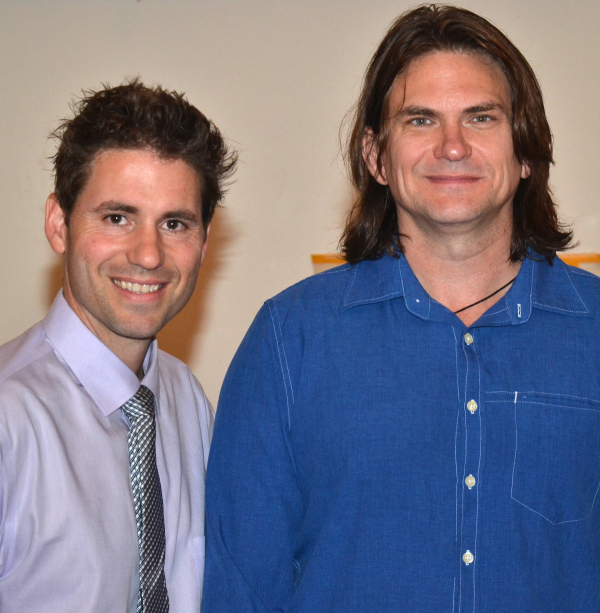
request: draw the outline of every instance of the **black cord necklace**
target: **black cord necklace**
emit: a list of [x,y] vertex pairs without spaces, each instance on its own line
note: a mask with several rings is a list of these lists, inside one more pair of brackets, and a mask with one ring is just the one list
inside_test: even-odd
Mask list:
[[457,314],[466,310],[483,302],[484,302],[498,293],[513,283],[516,279],[516,277],[495,291],[484,298],[475,302],[456,311],[454,311],[454,314]]

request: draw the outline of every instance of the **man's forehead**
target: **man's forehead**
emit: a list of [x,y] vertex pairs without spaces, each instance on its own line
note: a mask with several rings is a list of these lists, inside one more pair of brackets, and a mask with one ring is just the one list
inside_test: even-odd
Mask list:
[[191,170],[195,170],[185,160],[179,157],[165,155],[161,152],[149,146],[143,146],[121,147],[112,147],[108,146],[100,149],[91,157],[89,164],[90,169],[94,168],[98,162],[107,157],[117,155],[127,155],[134,159],[151,159],[164,164],[179,162],[187,165]]
[[[198,206],[200,213],[202,208],[202,187],[201,178],[196,170],[184,160],[178,157],[165,156],[151,147],[133,147],[129,148],[115,147],[107,147],[96,152],[88,164],[84,183],[77,200],[78,202],[91,182],[98,183],[109,188],[118,184],[125,184],[131,180],[134,184],[133,176],[147,168],[149,172],[155,164],[167,168],[174,165],[187,169],[186,174],[189,181],[193,182],[198,198]],[[128,177],[128,169],[132,169],[132,174]]]
[[[405,69],[396,75],[388,96],[389,111],[394,114],[412,103],[410,99],[412,94],[426,95],[433,92],[437,93],[444,88],[458,92],[469,92],[476,96],[478,88],[480,89],[482,98],[479,102],[486,105],[496,104],[509,114],[513,95],[509,83],[500,65],[492,56],[484,52],[436,51],[415,57]],[[495,100],[485,100],[493,91]],[[483,92],[486,85],[488,90]]]
[[401,78],[413,72],[418,71],[420,66],[425,62],[432,61],[442,61],[446,58],[468,58],[476,61],[496,72],[498,79],[506,81],[506,78],[502,69],[500,62],[492,55],[483,50],[436,50],[418,55],[412,59],[404,67],[396,76],[396,78]]

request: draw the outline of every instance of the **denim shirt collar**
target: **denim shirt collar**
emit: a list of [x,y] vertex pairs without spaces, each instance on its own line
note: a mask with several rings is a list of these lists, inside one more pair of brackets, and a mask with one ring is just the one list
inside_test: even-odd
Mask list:
[[[568,268],[557,256],[552,266],[539,256],[530,253],[524,260],[516,280],[508,292],[470,327],[506,325],[518,325],[528,322],[533,307],[565,315],[592,317],[591,311]],[[404,257],[396,258],[386,255],[377,260],[362,261],[352,267],[350,280],[341,305],[342,311],[355,307],[404,297],[404,302],[408,311],[423,320],[445,322],[465,327],[461,320],[445,307],[430,297],[421,285]]]

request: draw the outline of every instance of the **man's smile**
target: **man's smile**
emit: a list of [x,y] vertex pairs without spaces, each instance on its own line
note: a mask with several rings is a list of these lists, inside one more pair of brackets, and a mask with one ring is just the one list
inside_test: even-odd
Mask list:
[[133,293],[140,294],[145,294],[155,292],[164,287],[164,284],[142,284],[134,282],[128,282],[113,278],[112,282],[120,288]]
[[478,181],[482,178],[478,176],[466,175],[430,175],[426,177],[426,178],[433,183],[440,184],[449,184],[447,185],[456,184],[471,184]]

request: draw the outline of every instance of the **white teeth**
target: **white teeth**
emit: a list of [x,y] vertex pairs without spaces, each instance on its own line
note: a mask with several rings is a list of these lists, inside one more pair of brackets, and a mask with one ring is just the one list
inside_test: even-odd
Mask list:
[[127,282],[123,282],[116,279],[112,279],[114,284],[121,288],[137,294],[144,294],[154,292],[161,288],[163,284],[156,284],[152,285],[135,283]]

